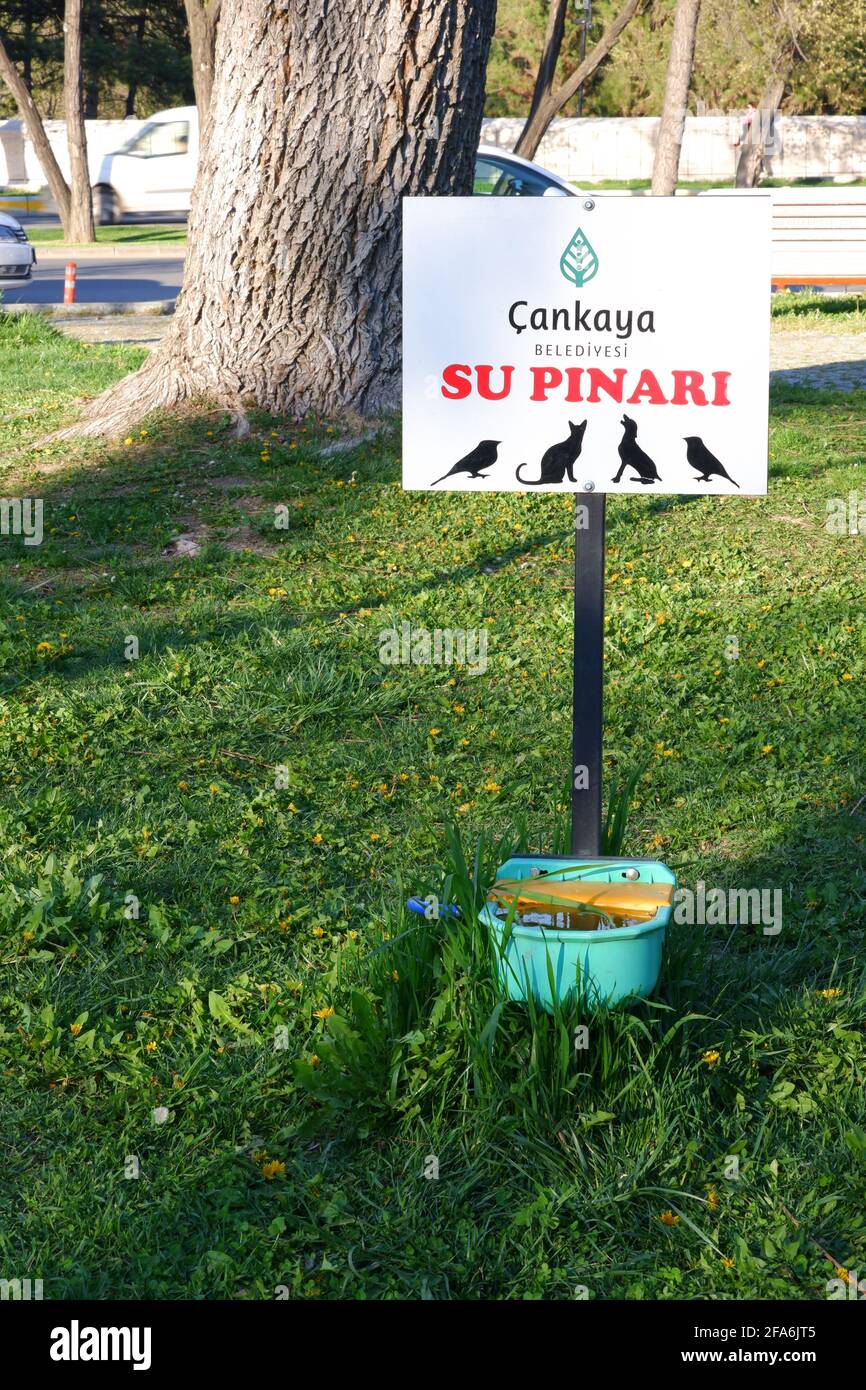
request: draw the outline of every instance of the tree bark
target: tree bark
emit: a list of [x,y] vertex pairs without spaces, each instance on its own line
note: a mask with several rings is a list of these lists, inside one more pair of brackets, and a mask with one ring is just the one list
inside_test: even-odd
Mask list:
[[184,0],[189,32],[194,89],[201,128],[209,107],[213,87],[216,34],[221,10],[221,0]]
[[401,378],[401,200],[404,195],[471,194],[483,106],[485,72],[496,0],[350,0],[338,5],[316,0],[224,0],[218,35],[216,76],[193,197],[184,283],[169,333],[138,373],[117,384],[67,433],[110,434],[157,408],[205,397],[243,417],[252,406],[276,413],[375,413],[398,406]]
[[738,159],[735,174],[735,188],[752,188],[756,186],[763,171],[766,134],[782,100],[786,84],[785,77],[774,76],[768,82],[761,97],[759,109],[754,114],[747,137],[743,142]]
[[91,57],[88,66],[88,79],[85,86],[84,97],[85,114],[87,119],[97,119],[99,115],[100,81],[100,70],[98,59],[94,54],[93,49],[98,55],[98,46],[103,18],[101,0],[88,0],[86,23],[88,38],[91,49]]
[[667,71],[663,107],[654,161],[651,192],[653,196],[672,196],[676,192],[680,158],[694,59],[696,36],[701,0],[677,0]]
[[64,21],[64,103],[70,164],[70,211],[68,227],[64,224],[67,237],[74,245],[95,241],[84,113],[82,61],[82,0],[65,0]]
[[549,97],[553,89],[557,65],[561,49],[569,0],[549,0],[549,10],[543,48],[535,83],[528,120],[532,119],[544,99]]
[[[135,28],[136,40],[133,60],[133,64],[137,71],[137,62],[143,56],[144,40],[147,18],[147,12],[145,8],[137,15]],[[134,117],[138,88],[138,82],[137,75],[130,75],[125,105],[125,114],[127,118]]]
[[[633,18],[647,8],[652,0],[626,0],[621,9],[604,32],[600,40],[565,82],[557,89],[534,94],[532,110],[515,147],[514,153],[529,160],[533,158],[550,124],[559,112],[576,94],[582,84],[590,78],[615,46],[623,31]],[[552,63],[551,76],[552,81],[558,55],[558,47]],[[541,63],[549,60],[546,49]]]
[[68,227],[71,205],[70,192],[47,137],[42,119],[23,79],[9,56],[4,43],[0,37],[0,74],[14,99],[27,133],[32,142],[42,170],[45,176],[65,231]]

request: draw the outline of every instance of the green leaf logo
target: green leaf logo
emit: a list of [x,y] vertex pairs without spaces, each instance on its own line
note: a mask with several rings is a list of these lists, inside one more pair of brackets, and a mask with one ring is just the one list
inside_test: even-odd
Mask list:
[[598,257],[582,230],[579,227],[565,249],[560,260],[560,269],[564,277],[580,288],[595,276],[599,267]]

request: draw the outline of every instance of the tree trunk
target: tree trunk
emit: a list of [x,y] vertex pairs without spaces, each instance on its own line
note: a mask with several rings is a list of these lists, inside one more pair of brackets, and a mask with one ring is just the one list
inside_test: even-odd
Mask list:
[[701,0],[677,0],[667,71],[663,107],[654,161],[651,192],[653,196],[671,196],[676,192],[680,158],[694,58],[696,36]]
[[42,170],[45,176],[65,231],[68,227],[71,203],[69,189],[51,147],[40,115],[24,81],[9,56],[2,39],[0,39],[0,74],[14,99],[27,134],[32,142]]
[[563,38],[569,0],[549,0],[549,11],[543,48],[535,83],[528,120],[531,120],[543,100],[549,97],[552,91]]
[[144,42],[144,36],[146,28],[147,10],[142,10],[138,15],[136,21],[136,42],[133,57],[133,71],[130,76],[125,105],[125,114],[127,118],[134,117],[138,88],[138,64],[143,54]]
[[90,51],[88,57],[88,79],[85,85],[84,107],[86,119],[97,119],[99,114],[100,81],[99,42],[103,16],[101,0],[88,0],[88,10],[86,18],[86,28],[90,44]]
[[221,7],[221,0],[184,0],[189,32],[194,89],[201,128],[210,103],[214,79],[214,63],[216,36]]
[[762,95],[759,108],[752,118],[747,137],[743,142],[737,162],[735,177],[735,188],[752,188],[756,186],[763,171],[766,140],[784,93],[786,82],[785,78],[774,76],[767,84]]
[[[635,16],[646,9],[651,0],[627,0],[595,46],[566,81],[555,91],[547,90],[539,95],[537,82],[530,115],[515,147],[514,153],[529,160],[533,158],[551,122],[566,103],[575,96],[582,84],[589,80],[614,47],[625,28]],[[548,61],[546,37],[542,64]],[[556,64],[557,51],[552,63],[551,83]],[[549,23],[548,34],[552,31]]]
[[24,7],[24,46],[23,69],[23,79],[28,91],[32,92],[32,72],[34,41],[34,21],[32,0],[28,0]]
[[184,284],[169,333],[140,370],[107,392],[68,433],[110,434],[145,413],[196,398],[208,398],[243,416],[253,406],[277,413],[377,412],[398,406],[401,380],[401,202],[402,196],[471,194],[483,106],[485,72],[496,0],[353,0],[338,6],[310,0],[274,7],[272,0],[224,0],[217,44],[216,76],[193,198]]
[[64,21],[64,102],[70,165],[70,210],[69,223],[65,228],[67,239],[76,245],[95,241],[84,115],[82,75],[82,0],[65,0]]

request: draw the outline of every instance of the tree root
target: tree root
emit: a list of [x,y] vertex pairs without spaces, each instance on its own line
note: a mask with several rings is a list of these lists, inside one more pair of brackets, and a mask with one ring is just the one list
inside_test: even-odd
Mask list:
[[36,447],[60,441],[85,437],[116,438],[147,417],[159,411],[170,411],[194,400],[206,400],[228,411],[233,418],[238,437],[243,437],[249,430],[246,411],[236,394],[225,389],[216,389],[195,376],[184,356],[173,352],[171,339],[167,337],[155,352],[137,371],[122,379],[89,404],[78,420],[39,440]]

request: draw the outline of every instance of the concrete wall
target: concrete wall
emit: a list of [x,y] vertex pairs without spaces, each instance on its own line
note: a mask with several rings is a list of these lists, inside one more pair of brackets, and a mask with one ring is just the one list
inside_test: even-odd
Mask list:
[[[569,179],[582,180],[650,178],[659,118],[564,118],[553,123],[540,148],[536,162]],[[866,177],[866,116],[834,117],[779,117],[773,128],[773,153],[769,162],[772,175],[779,178]],[[682,179],[732,180],[737,153],[734,143],[742,127],[742,115],[688,117],[679,173]],[[43,187],[45,181],[31,145],[17,120],[0,121],[0,185]],[[87,121],[90,168],[94,179],[103,155],[123,145],[145,122],[137,120],[115,121]],[[524,124],[519,118],[497,118],[484,121],[482,141],[511,150]],[[64,172],[69,171],[64,122],[51,120],[46,127],[53,150]]]
[[[565,118],[553,122],[536,156],[536,162],[565,178],[579,180],[650,178],[659,123],[658,117],[624,117],[620,118]],[[769,132],[771,152],[768,172],[774,177],[788,179],[866,177],[866,116],[826,117],[822,116],[782,117],[776,119]],[[743,115],[687,117],[679,176],[685,180],[733,180],[737,151],[734,143],[743,128]],[[483,122],[482,142],[512,150],[524,123],[520,119],[496,118]]]

